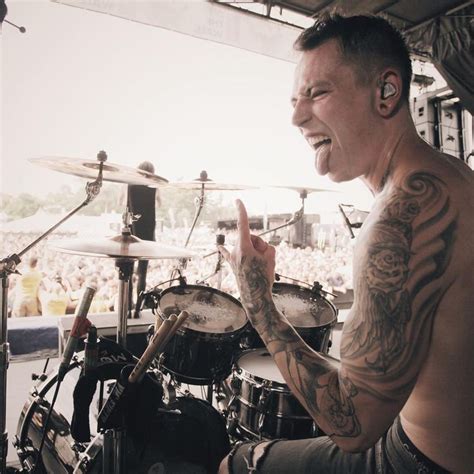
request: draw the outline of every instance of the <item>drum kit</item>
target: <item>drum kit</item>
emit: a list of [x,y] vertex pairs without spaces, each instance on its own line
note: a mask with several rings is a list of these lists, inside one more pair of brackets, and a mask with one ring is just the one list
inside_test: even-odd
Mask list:
[[[196,180],[170,184],[166,179],[145,171],[108,163],[105,152],[100,152],[96,160],[50,157],[31,160],[46,168],[94,180],[86,185],[87,196],[84,202],[21,252],[0,260],[0,275],[2,279],[2,318],[0,376],[2,380],[0,430],[3,435],[0,451],[1,471],[5,471],[8,437],[5,427],[6,393],[6,374],[8,363],[8,344],[6,336],[8,276],[15,272],[21,256],[98,195],[103,181],[159,187],[172,186],[200,191],[195,218],[183,248],[138,239],[131,232],[132,214],[125,210],[121,234],[110,238],[57,240],[49,243],[50,247],[60,252],[114,259],[118,271],[119,289],[117,332],[116,342],[105,338],[96,339],[95,326],[89,327],[84,349],[48,374],[44,373],[31,391],[21,414],[14,445],[21,463],[21,472],[105,472],[193,472],[215,472],[221,459],[229,452],[231,444],[238,441],[282,438],[295,439],[319,436],[321,432],[304,408],[291,393],[259,336],[251,326],[239,300],[217,288],[199,284],[188,284],[184,278],[186,262],[197,254],[187,247],[203,206],[205,190],[244,190],[252,186],[213,182],[204,171]],[[277,281],[273,288],[275,304],[303,338],[313,349],[327,354],[331,343],[331,331],[337,320],[337,310],[317,283],[297,285]],[[177,259],[179,278],[171,278],[167,288],[156,287],[144,294],[143,304],[154,312],[158,322],[149,331],[149,344],[140,361],[127,350],[127,321],[130,316],[130,291],[134,262],[146,259]],[[328,190],[309,188],[292,188],[300,194],[303,206],[284,226],[291,225],[302,217],[307,193]],[[87,310],[77,318],[86,320]],[[141,375],[130,381],[137,369]],[[195,394],[200,387],[202,397]]]

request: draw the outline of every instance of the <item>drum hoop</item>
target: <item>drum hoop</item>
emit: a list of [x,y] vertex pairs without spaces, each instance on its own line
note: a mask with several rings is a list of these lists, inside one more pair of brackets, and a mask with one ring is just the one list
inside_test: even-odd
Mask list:
[[209,286],[201,285],[191,285],[187,284],[184,286],[176,285],[167,288],[160,293],[159,297],[160,301],[164,295],[174,291],[179,288],[183,290],[187,290],[189,289],[193,290],[197,289],[204,290],[208,290],[212,293],[215,293],[229,300],[234,303],[238,306],[243,309],[243,307],[239,300],[229,294],[215,288]]
[[270,389],[270,391],[274,391],[284,393],[292,393],[286,384],[261,377],[252,374],[248,371],[240,367],[235,375],[243,381],[248,382],[253,385],[258,385],[262,387],[260,388]]
[[291,393],[291,391],[286,383],[283,383],[264,378],[253,374],[246,369],[240,366],[239,363],[246,355],[258,353],[263,353],[267,352],[275,365],[275,368],[279,371],[278,367],[271,356],[266,348],[259,348],[257,349],[249,349],[242,351],[235,363],[235,373],[238,378],[242,378],[246,381],[261,384],[266,383],[268,387],[272,387],[275,385],[276,390],[274,391],[279,391]]
[[[187,289],[206,289],[218,294],[218,295],[223,296],[240,308],[245,314],[242,304],[235,298],[231,295],[214,288],[198,285],[188,285],[181,287],[177,285],[165,289],[160,293],[157,311],[160,317],[163,321],[167,319],[167,317],[162,310],[160,306],[161,300],[165,294],[172,293],[174,289],[178,288]],[[246,317],[243,326],[231,332],[216,333],[201,331],[185,327],[178,329],[177,333],[184,335],[188,333],[194,334],[199,339],[217,339],[221,340],[227,338],[231,339],[245,330],[248,322]]]
[[[271,412],[267,410],[264,411],[258,410],[257,406],[251,403],[244,399],[240,395],[235,398],[240,401],[244,405],[250,408],[253,408],[259,413],[287,420],[313,420],[310,415],[306,416],[298,415],[290,416],[289,415],[279,411],[275,412]],[[295,396],[295,401],[298,401]]]
[[[25,433],[25,429],[27,431],[32,418],[32,414],[36,411],[44,397],[57,381],[57,379],[59,368],[59,364],[54,367],[47,378],[40,385],[33,387],[37,394],[33,396],[32,389],[30,389],[29,396],[23,407],[22,413],[27,403],[30,402],[28,407],[24,413],[20,415],[24,418],[21,421],[21,427],[18,431],[18,437],[21,442],[29,437]],[[76,359],[70,365],[67,372],[81,365],[81,361]]]
[[296,328],[302,330],[306,329],[323,328],[330,328],[336,325],[339,311],[337,307],[328,299],[321,294],[313,293],[311,289],[295,284],[286,283],[282,282],[274,282],[272,289],[272,295],[280,293],[274,293],[273,290],[275,288],[289,288],[294,289],[298,292],[306,293],[307,292],[311,293],[313,298],[316,296],[318,300],[322,300],[325,304],[326,303],[333,314],[333,318],[329,323],[312,326],[300,326],[292,325]]

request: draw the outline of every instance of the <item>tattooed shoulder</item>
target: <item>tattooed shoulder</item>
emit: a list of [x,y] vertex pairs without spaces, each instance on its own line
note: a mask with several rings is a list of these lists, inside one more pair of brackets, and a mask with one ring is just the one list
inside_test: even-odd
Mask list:
[[354,280],[354,305],[351,319],[344,328],[341,354],[349,364],[366,373],[383,374],[397,377],[422,351],[412,347],[422,339],[425,344],[418,347],[426,347],[436,309],[445,290],[446,283],[442,278],[450,262],[456,235],[457,212],[450,199],[446,184],[438,177],[427,172],[417,172],[406,177],[403,181],[392,187],[385,197],[376,217],[365,234],[366,238],[362,245],[362,251],[356,255]]

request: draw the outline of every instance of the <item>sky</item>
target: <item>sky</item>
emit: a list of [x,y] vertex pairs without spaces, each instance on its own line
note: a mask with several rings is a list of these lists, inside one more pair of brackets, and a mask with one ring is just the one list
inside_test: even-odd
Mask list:
[[[171,181],[194,179],[203,169],[216,181],[255,185],[261,188],[265,185],[304,186],[342,190],[344,194],[311,194],[306,203],[309,212],[335,206],[337,200],[367,209],[373,199],[360,181],[339,186],[316,174],[311,150],[291,123],[290,95],[295,64],[224,45],[94,12],[42,0],[31,1],[9,0],[7,19],[28,29],[24,35],[6,23],[2,29],[2,134],[1,191],[13,195],[25,192],[42,196],[67,184],[76,187],[84,180],[33,165],[27,159],[44,156],[62,156],[94,160],[99,150],[105,150],[111,163],[135,166],[144,159],[154,162],[157,174]],[[226,200],[241,196],[253,212],[290,212],[298,208],[300,201],[296,191],[266,189],[262,191],[225,194]]]

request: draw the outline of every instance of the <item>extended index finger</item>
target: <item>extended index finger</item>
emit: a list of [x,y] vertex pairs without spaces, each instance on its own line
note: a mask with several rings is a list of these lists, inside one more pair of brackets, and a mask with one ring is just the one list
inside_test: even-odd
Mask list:
[[247,212],[245,207],[243,203],[240,199],[236,199],[235,203],[238,211],[238,231],[241,243],[251,244],[251,241],[249,225]]

